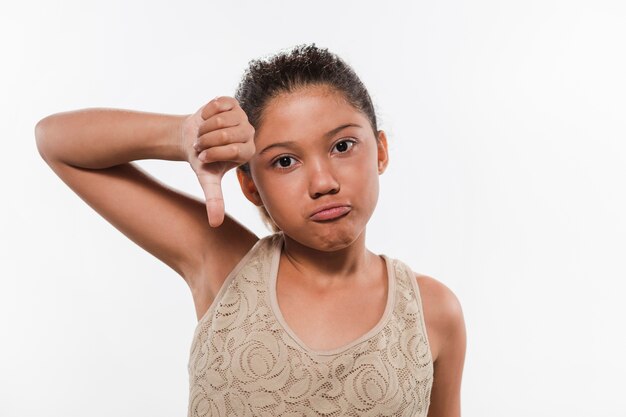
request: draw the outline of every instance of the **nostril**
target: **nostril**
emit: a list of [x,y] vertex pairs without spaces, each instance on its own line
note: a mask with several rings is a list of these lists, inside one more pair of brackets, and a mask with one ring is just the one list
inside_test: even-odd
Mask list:
[[324,195],[329,194],[333,195],[338,193],[340,191],[340,187],[338,186],[335,188],[333,188],[326,192],[316,192],[313,197],[314,198],[316,199]]

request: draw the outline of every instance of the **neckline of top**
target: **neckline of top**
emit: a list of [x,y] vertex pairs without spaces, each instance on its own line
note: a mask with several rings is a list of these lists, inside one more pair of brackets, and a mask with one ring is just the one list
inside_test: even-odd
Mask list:
[[311,348],[299,338],[286,322],[283,316],[278,303],[276,289],[278,270],[280,258],[284,244],[284,237],[282,232],[278,232],[274,237],[271,243],[271,247],[269,251],[270,266],[268,284],[268,290],[270,301],[270,308],[277,320],[283,328],[300,347],[312,355],[326,356],[339,354],[375,336],[387,323],[392,311],[395,298],[396,278],[395,271],[392,265],[392,261],[386,254],[379,254],[385,262],[388,282],[387,289],[387,299],[385,308],[383,313],[377,324],[368,331],[347,344],[333,349],[325,350],[316,350]]

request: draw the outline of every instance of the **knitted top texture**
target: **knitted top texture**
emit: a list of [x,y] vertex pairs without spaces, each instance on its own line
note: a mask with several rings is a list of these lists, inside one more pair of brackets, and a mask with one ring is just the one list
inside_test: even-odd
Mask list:
[[258,240],[227,277],[212,304],[196,326],[191,345],[188,364],[189,392],[188,417],[211,416],[330,416],[404,416],[419,417],[427,415],[433,378],[433,362],[426,332],[419,289],[413,272],[405,263],[384,255],[389,283],[386,308],[378,324],[365,334],[341,348],[323,351],[308,348],[287,325],[278,307],[276,295],[276,278],[284,238],[281,231]]

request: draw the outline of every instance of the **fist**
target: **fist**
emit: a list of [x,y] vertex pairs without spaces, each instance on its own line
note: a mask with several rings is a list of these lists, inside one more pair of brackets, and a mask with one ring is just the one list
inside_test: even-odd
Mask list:
[[224,96],[215,98],[201,108],[194,114],[186,118],[182,127],[182,143],[187,159],[198,178],[206,199],[208,217],[210,226],[216,227],[222,224],[225,212],[221,184],[222,177],[228,170],[248,162],[255,152],[254,139],[255,130],[248,120],[247,116],[235,98]]

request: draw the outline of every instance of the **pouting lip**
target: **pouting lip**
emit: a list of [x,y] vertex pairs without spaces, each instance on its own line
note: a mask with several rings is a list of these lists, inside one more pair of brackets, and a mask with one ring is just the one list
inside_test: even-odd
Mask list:
[[328,203],[330,204],[323,205],[318,207],[311,213],[309,217],[312,217],[316,214],[324,210],[326,210],[337,207],[352,207],[348,204],[340,203]]

